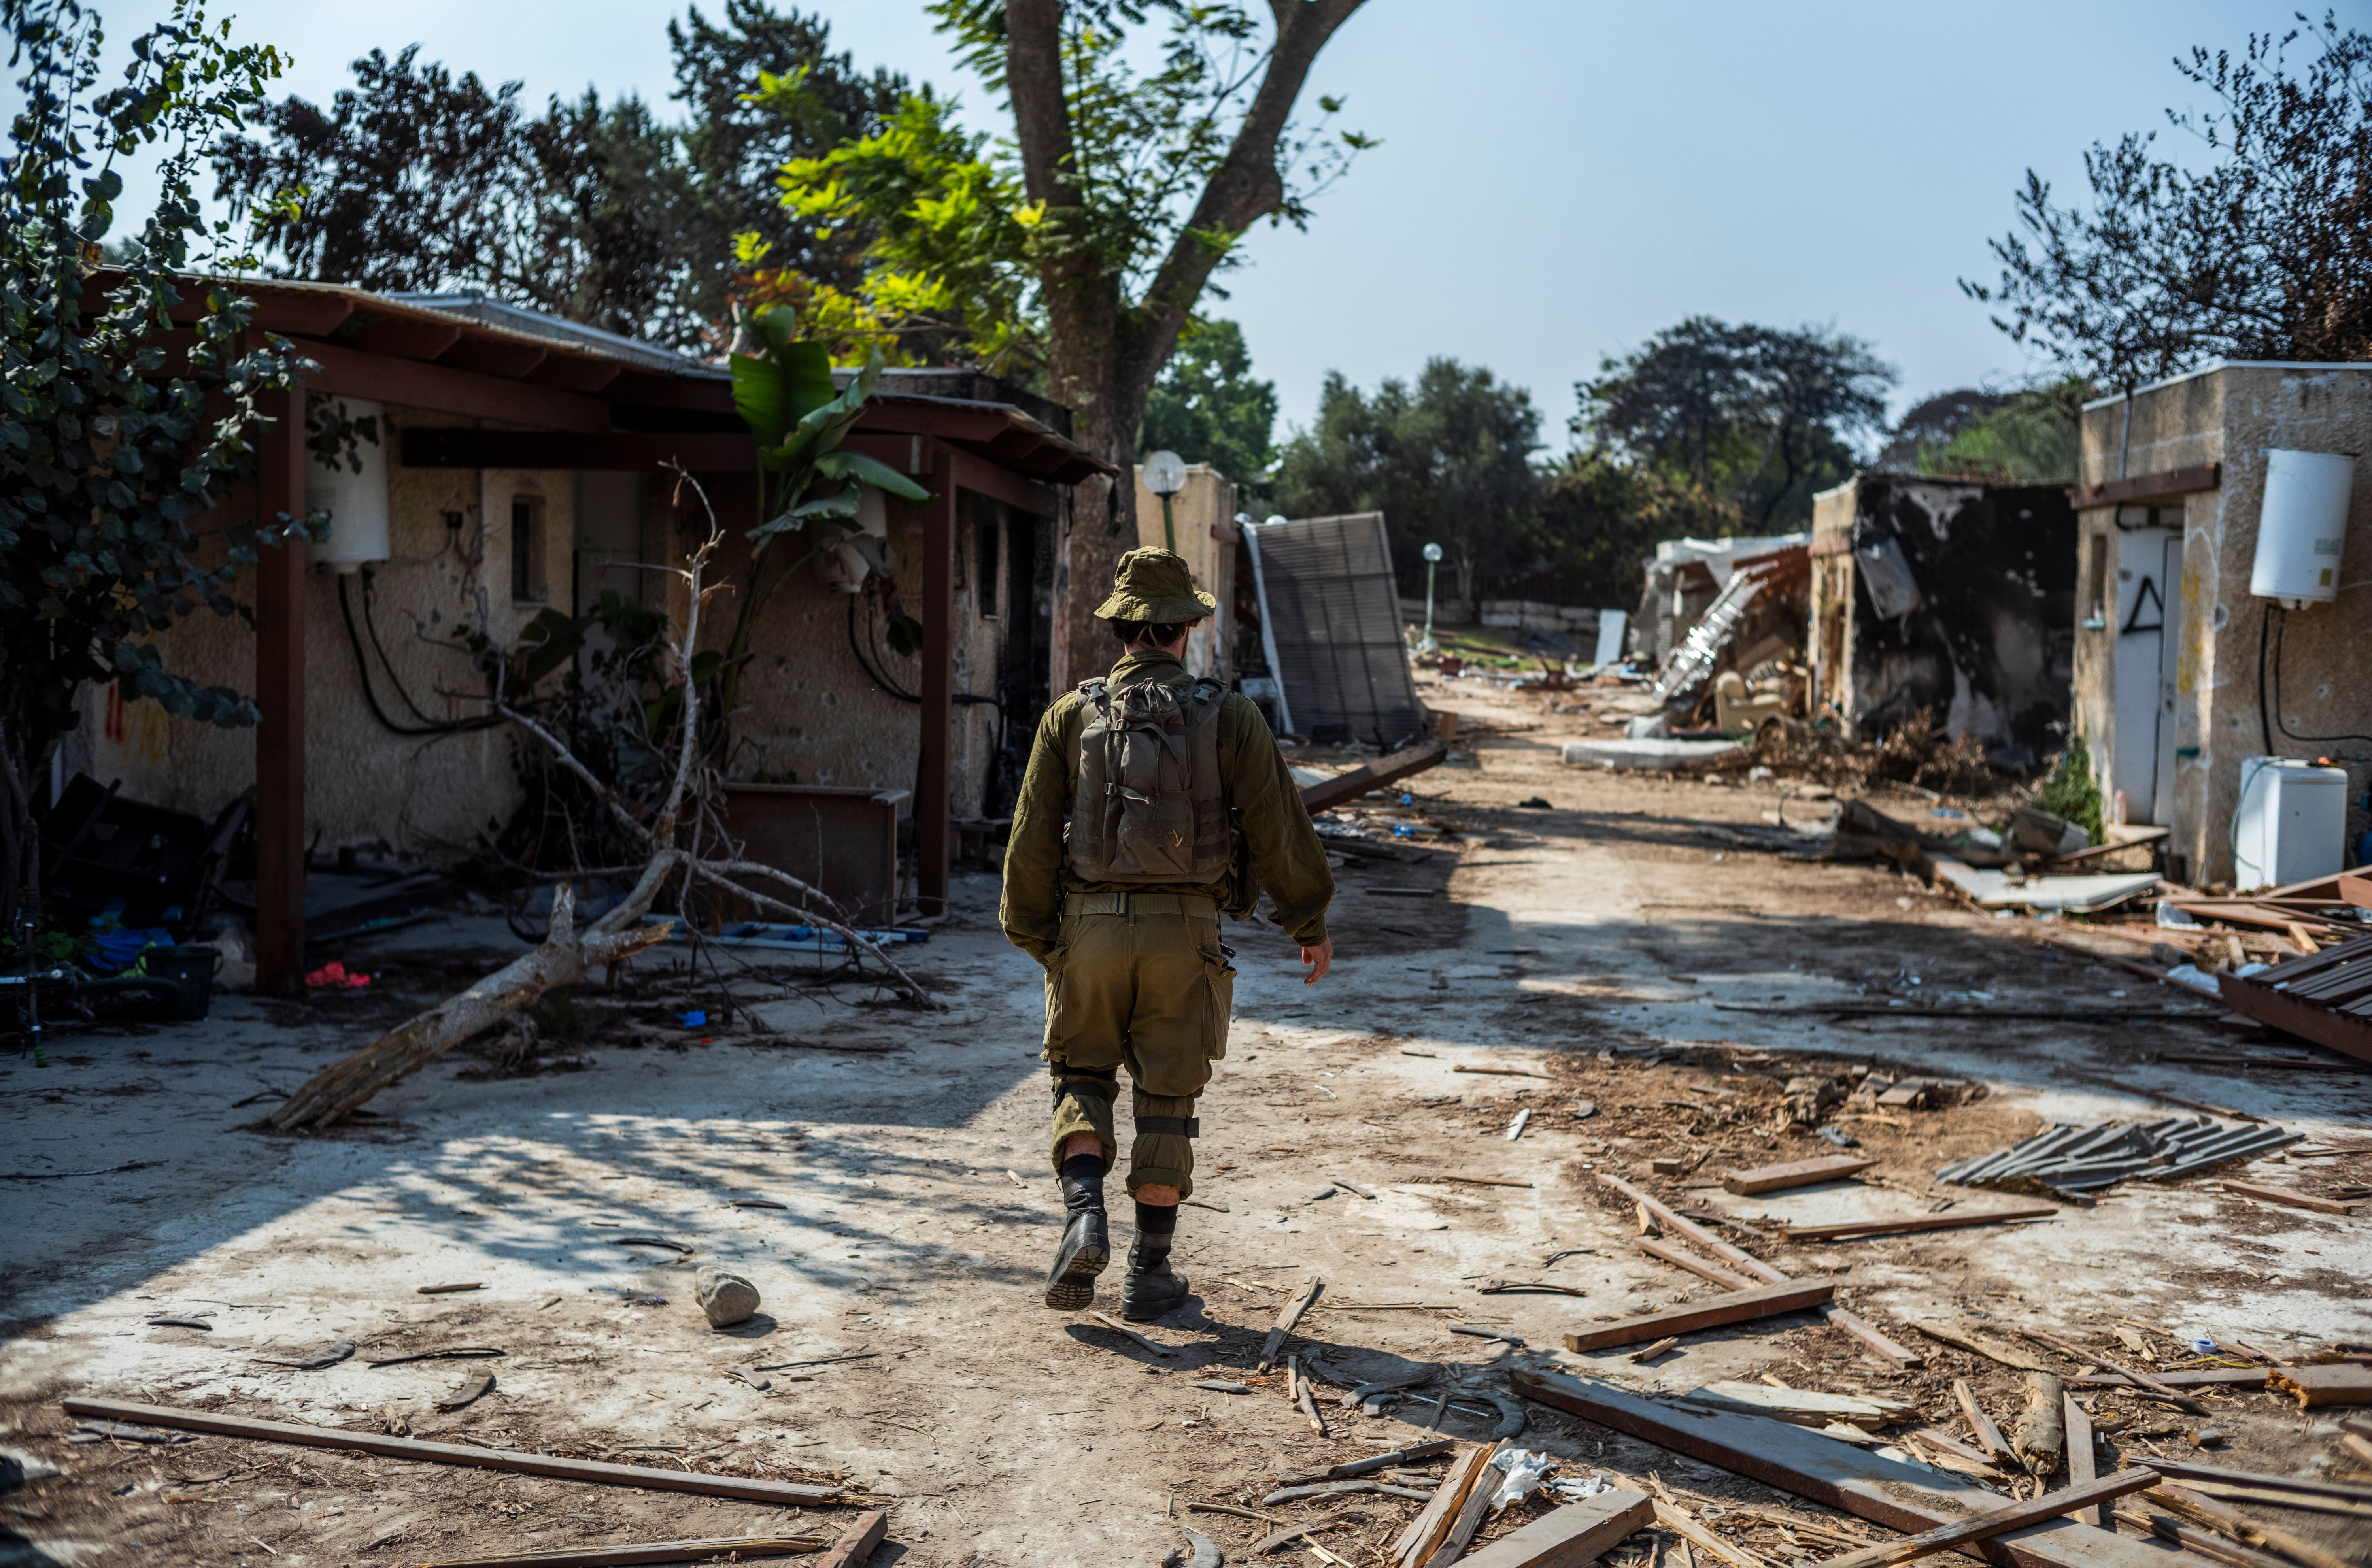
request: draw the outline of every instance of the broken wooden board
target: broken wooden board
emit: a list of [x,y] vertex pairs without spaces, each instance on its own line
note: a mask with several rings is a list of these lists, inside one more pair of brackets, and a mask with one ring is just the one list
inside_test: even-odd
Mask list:
[[416,1568],[629,1568],[634,1565],[703,1562],[721,1558],[761,1560],[812,1554],[830,1547],[832,1538],[827,1535],[690,1539],[615,1546],[556,1549],[547,1551],[436,1559],[420,1562]]
[[1756,1281],[1698,1257],[1686,1249],[1654,1237],[1640,1237],[1634,1238],[1635,1245],[1646,1254],[1682,1268],[1726,1288],[1736,1289],[1753,1288]]
[[1749,1195],[1787,1190],[1843,1179],[1877,1166],[1875,1158],[1847,1155],[1837,1155],[1758,1167],[1735,1173],[1722,1183],[1726,1190],[1735,1194]]
[[59,1401],[69,1415],[131,1422],[227,1436],[376,1454],[379,1456],[601,1483],[805,1506],[831,1505],[843,1499],[839,1488],[607,1463],[527,1452],[451,1445],[365,1432],[269,1421],[107,1399],[71,1397]]
[[2362,1061],[2372,1062],[2372,1016],[2366,1012],[2365,983],[2372,979],[2372,935],[2342,941],[2314,955],[2284,962],[2248,977],[2226,972],[2215,976],[2222,1001],[2234,1011]]
[[1948,1212],[1894,1219],[1852,1222],[1825,1225],[1790,1227],[1784,1233],[1790,1241],[1824,1241],[1852,1239],[2052,1218],[2060,1212],[2054,1205],[2036,1205],[2028,1207],[1969,1213]]
[[2356,1203],[2324,1198],[2290,1189],[2243,1180],[2226,1179],[2217,1183],[2224,1191],[2264,1202],[2342,1215],[2352,1215],[2360,1205]]
[[1656,1515],[1652,1499],[1637,1493],[1615,1489],[1555,1509],[1521,1528],[1459,1560],[1464,1568],[1584,1568],[1623,1539],[1652,1523]]
[[2028,1525],[2062,1517],[2080,1517],[2083,1510],[2153,1486],[2159,1480],[2156,1471],[2136,1466],[2027,1501],[2008,1503],[1974,1517],[1959,1520],[1899,1540],[1868,1547],[1828,1559],[1825,1568],[1882,1568],[1981,1540]]
[[2174,1459],[2152,1460],[2152,1466],[2171,1480],[2185,1482],[2199,1481],[2259,1489],[2293,1492],[2354,1502],[2372,1503],[2372,1486],[2310,1477],[2295,1477],[2263,1473]]
[[[2219,1368],[2159,1372],[2153,1375],[2157,1382],[2178,1388],[2206,1386],[2264,1387],[2268,1374],[2263,1368]],[[2132,1379],[2115,1373],[2070,1374],[2063,1378],[2068,1384],[2083,1387],[2135,1387]]]
[[[1514,1386],[1526,1398],[1895,1529],[1915,1534],[2001,1505],[2001,1497],[1965,1478],[1866,1451],[1799,1427],[1755,1416],[1660,1403],[1599,1381],[1526,1369],[1513,1373]],[[1957,1551],[2010,1568],[2166,1568],[2165,1548],[2056,1517]]]
[[[2072,1395],[2063,1392],[2063,1423],[2065,1440],[2065,1459],[2071,1486],[2078,1486],[2097,1481],[2097,1439],[2089,1411]],[[2109,1501],[2105,1499],[2072,1512],[2071,1516],[2101,1528],[2113,1528]]]
[[2053,1368],[2034,1356],[2005,1342],[1948,1323],[1912,1319],[1911,1326],[1930,1337],[1969,1351],[2006,1366],[2024,1371],[2053,1373]]
[[1312,1275],[1306,1282],[1300,1291],[1285,1304],[1264,1343],[1258,1368],[1262,1373],[1269,1369],[1288,1335],[1322,1291],[1323,1283],[1320,1277]]
[[1389,1550],[1394,1561],[1412,1568],[1428,1560],[1450,1527],[1468,1493],[1489,1472],[1497,1444],[1486,1443],[1460,1454],[1452,1463],[1430,1501],[1414,1516]]
[[1726,1379],[1706,1383],[1678,1397],[1691,1403],[1766,1416],[1818,1430],[1835,1422],[1876,1431],[1893,1423],[1919,1418],[1918,1407],[1891,1400],[1860,1398],[1805,1389],[1784,1388],[1759,1382]]
[[1575,1352],[1608,1349],[1707,1329],[1813,1308],[1829,1303],[1834,1295],[1831,1283],[1788,1282],[1738,1292],[1564,1335],[1565,1348]]
[[1300,789],[1305,807],[1312,816],[1434,767],[1446,760],[1449,748],[1436,740],[1427,740]]
[[812,1568],[857,1568],[869,1560],[874,1551],[886,1539],[888,1510],[872,1510],[857,1516],[814,1564]]

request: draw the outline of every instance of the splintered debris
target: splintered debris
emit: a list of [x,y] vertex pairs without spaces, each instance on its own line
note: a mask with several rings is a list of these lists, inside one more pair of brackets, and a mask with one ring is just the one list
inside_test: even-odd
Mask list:
[[808,1535],[725,1538],[666,1541],[645,1544],[566,1549],[542,1552],[512,1553],[466,1558],[441,1558],[424,1564],[422,1568],[610,1568],[614,1565],[673,1563],[723,1560],[780,1558],[822,1551],[832,1544],[832,1536],[820,1532]]
[[1662,1312],[1642,1316],[1564,1336],[1566,1348],[1576,1353],[1615,1348],[1737,1322],[1758,1319],[1826,1305],[1833,1298],[1833,1285],[1790,1281],[1712,1297]]
[[1246,1384],[1215,1379],[1195,1381],[1192,1384],[1193,1388],[1209,1391],[1232,1395],[1249,1395],[1254,1391]]
[[2355,1203],[2323,1198],[2287,1189],[2254,1182],[2226,1179],[2217,1184],[2227,1192],[2260,1201],[2342,1215],[2352,1215],[2359,1205]]
[[1627,1359],[1635,1364],[1650,1363],[1675,1348],[1679,1342],[1677,1335],[1660,1339],[1628,1354]]
[[1506,1342],[1519,1349],[1525,1347],[1526,1342],[1520,1336],[1502,1330],[1465,1324],[1450,1324],[1448,1330],[1453,1333],[1480,1338],[1491,1342]]
[[786,1370],[876,1358],[881,1353],[868,1351],[828,1357],[775,1364],[767,1364],[756,1366],[751,1369],[762,1372],[778,1370]]
[[2141,1122],[2110,1121],[2089,1126],[2058,1123],[2011,1147],[1939,1168],[1936,1179],[1960,1185],[2003,1187],[2024,1185],[2070,1192],[2099,1190],[2134,1177],[2155,1181],[2174,1180],[2228,1162],[2257,1157],[2302,1140],[2305,1135],[2263,1123],[2227,1127],[2207,1115],[2187,1115]]
[[437,1284],[416,1287],[416,1294],[430,1295],[475,1291],[485,1288],[483,1282],[468,1282]]
[[180,1328],[211,1331],[214,1326],[205,1320],[192,1318],[160,1316],[145,1319],[146,1326]]
[[474,1359],[504,1356],[506,1353],[503,1349],[493,1347],[455,1347],[448,1349],[426,1351],[387,1358],[370,1360],[366,1364],[374,1368],[438,1359]]
[[1503,1279],[1490,1279],[1477,1286],[1478,1294],[1490,1295],[1529,1293],[1552,1294],[1583,1297],[1588,1293],[1582,1288],[1550,1283],[1513,1281]]
[[1134,1342],[1155,1355],[1167,1358],[1173,1353],[1171,1348],[1162,1345],[1100,1311],[1091,1311],[1089,1315],[1099,1322]]
[[334,1428],[234,1416],[213,1411],[146,1405],[113,1400],[71,1397],[59,1401],[68,1414],[80,1418],[129,1418],[185,1431],[548,1477],[799,1506],[831,1505],[843,1500],[838,1487],[631,1466],[534,1452],[462,1446],[383,1434],[355,1428]]
[[2065,1516],[2155,1486],[2161,1478],[2148,1468],[2134,1467],[2092,1481],[2069,1486],[2026,1502],[2011,1502],[1975,1516],[1898,1540],[1868,1547],[1827,1560],[1833,1568],[1882,1568]]
[[2332,1365],[2275,1368],[2268,1375],[2268,1388],[2296,1397],[2300,1410],[2329,1405],[2372,1405],[2372,1368],[2360,1365]]
[[1436,1179],[1441,1182],[1448,1183],[1498,1186],[1530,1189],[1535,1184],[1531,1181],[1459,1175],[1444,1175]]
[[1955,1212],[1887,1220],[1853,1222],[1824,1225],[1789,1227],[1785,1233],[1790,1241],[1833,1241],[2053,1218],[2060,1212],[2055,1206],[2044,1205],[1975,1213]]
[[1529,1107],[1518,1110],[1506,1128],[1505,1135],[1506,1141],[1514,1142],[1520,1138],[1532,1115],[1532,1111]]
[[1845,1178],[1876,1166],[1875,1158],[1856,1156],[1838,1155],[1758,1167],[1732,1174],[1722,1185],[1733,1194],[1750,1195],[1783,1191]]
[[1323,1291],[1323,1282],[1319,1276],[1310,1275],[1297,1293],[1285,1304],[1264,1342],[1257,1370],[1266,1373],[1273,1363],[1286,1338],[1304,1314]]
[[757,1374],[754,1370],[736,1365],[725,1367],[724,1372],[727,1376],[737,1379],[760,1391],[771,1389],[771,1380]]
[[197,1434],[165,1430],[156,1427],[128,1423],[104,1419],[85,1417],[78,1422],[77,1428],[69,1437],[69,1443],[85,1444],[112,1439],[149,1444],[172,1445],[197,1441]]
[[452,1411],[465,1408],[492,1390],[495,1385],[494,1376],[490,1372],[480,1372],[468,1377],[450,1393],[434,1401],[435,1408],[441,1411]]
[[1452,1067],[1453,1073],[1494,1075],[1509,1075],[1545,1079],[1551,1077],[1548,1074],[1529,1069],[1522,1068],[1480,1065],[1459,1064]]
[[730,1206],[750,1209],[784,1210],[787,1208],[786,1204],[773,1200],[760,1198],[742,1198],[730,1200]]
[[608,1244],[623,1247],[645,1246],[661,1248],[680,1254],[689,1254],[696,1250],[693,1247],[662,1237],[646,1235],[614,1238],[603,1238]]
[[1004,1173],[1016,1188],[1027,1191],[1027,1185],[1015,1170],[1007,1168]]

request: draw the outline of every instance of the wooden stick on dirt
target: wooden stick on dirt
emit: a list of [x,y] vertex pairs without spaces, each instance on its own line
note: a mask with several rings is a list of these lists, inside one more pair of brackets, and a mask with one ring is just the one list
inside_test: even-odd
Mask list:
[[766,1559],[814,1553],[832,1544],[831,1535],[692,1539],[620,1546],[582,1548],[440,1560],[420,1563],[418,1568],[609,1568],[618,1565],[659,1564],[706,1561],[730,1555],[750,1559]]
[[1577,1353],[1638,1343],[1731,1323],[1758,1319],[1816,1307],[1830,1302],[1834,1287],[1827,1283],[1790,1282],[1715,1296],[1661,1311],[1564,1335],[1565,1348]]
[[1947,1323],[1912,1318],[1910,1325],[1927,1336],[1972,1353],[2003,1365],[2022,1371],[2052,1373],[2053,1369],[2038,1358],[2001,1341]]
[[2116,1522],[2134,1530],[2177,1543],[2206,1560],[2227,1564],[2229,1568],[2290,1568],[2285,1560],[2223,1539],[2209,1532],[2160,1515],[2150,1515],[2134,1508],[2120,1506],[2113,1511]]
[[2109,1360],[2097,1353],[2038,1330],[2021,1328],[2018,1331],[2025,1337],[2051,1346],[2082,1363],[2087,1363],[2128,1378],[2140,1388],[2154,1391],[2157,1396],[2191,1412],[2203,1415],[2210,1413],[2207,1407],[2200,1401],[2179,1392],[2150,1375]]
[[1167,1358],[1173,1353],[1172,1349],[1162,1345],[1099,1311],[1091,1311],[1089,1315],[1103,1324],[1136,1342],[1155,1355]]
[[1955,1378],[1952,1385],[1955,1397],[1979,1444],[1990,1458],[1998,1461],[2014,1458],[2010,1446],[1994,1421],[1982,1409],[1970,1385],[1963,1378]]
[[1785,1234],[1790,1241],[1820,1241],[1843,1240],[1968,1227],[1995,1224],[2049,1219],[2058,1215],[2056,1205],[2030,1205],[2026,1207],[1972,1213],[1948,1212],[1890,1220],[1852,1222],[1823,1225],[1788,1227]]
[[887,1510],[874,1510],[859,1516],[816,1562],[812,1568],[855,1568],[866,1562],[886,1536]]
[[[2063,1414],[2068,1481],[2076,1486],[2097,1480],[2097,1443],[2089,1411],[2072,1395],[2063,1390]],[[2103,1502],[2077,1511],[2074,1516],[2104,1529],[2112,1528],[2110,1505]]]
[[1264,1343],[1257,1371],[1269,1371],[1286,1338],[1307,1310],[1322,1293],[1323,1281],[1314,1274],[1308,1278],[1301,1289],[1285,1306]]
[[1738,1568],[1771,1568],[1766,1561],[1741,1545],[1723,1540],[1680,1506],[1667,1499],[1658,1499],[1655,1504],[1655,1516],[1659,1525]]
[[1901,1539],[1828,1559],[1822,1568],[1882,1568],[2068,1515],[2097,1503],[2111,1500],[2156,1485],[2160,1477],[2147,1468],[2134,1467],[2083,1485],[2073,1486],[2022,1503],[2010,1503],[1980,1515]]
[[2227,1538],[2276,1554],[2310,1568],[2354,1568],[2353,1564],[2287,1532],[2267,1525],[2175,1485],[2156,1486],[2144,1494],[2145,1500]]
[[832,1505],[843,1499],[839,1488],[736,1477],[727,1477],[447,1444],[355,1431],[269,1421],[106,1399],[70,1397],[59,1402],[67,1414],[294,1445],[365,1452],[379,1456],[594,1482],[806,1506]]

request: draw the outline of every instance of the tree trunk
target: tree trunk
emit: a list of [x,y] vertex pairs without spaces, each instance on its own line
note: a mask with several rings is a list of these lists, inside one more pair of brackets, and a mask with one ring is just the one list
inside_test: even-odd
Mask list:
[[2012,1434],[2012,1446],[2039,1480],[2048,1478],[2058,1466],[2064,1443],[2064,1382],[2052,1374],[2029,1372],[2025,1409]]
[[264,1124],[281,1132],[331,1127],[365,1102],[514,1011],[530,1005],[552,989],[575,983],[594,967],[618,962],[669,937],[672,924],[643,926],[639,923],[677,857],[663,854],[645,874],[634,894],[580,939],[574,925],[572,892],[565,883],[555,889],[552,925],[543,944],[467,989],[382,1036],[370,1046],[322,1069],[264,1119]]

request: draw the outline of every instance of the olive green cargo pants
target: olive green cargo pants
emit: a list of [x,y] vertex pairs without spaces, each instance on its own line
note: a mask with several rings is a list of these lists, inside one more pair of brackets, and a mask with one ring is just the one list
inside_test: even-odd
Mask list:
[[1211,1076],[1210,1062],[1224,1056],[1235,974],[1221,941],[1215,901],[1203,895],[1151,892],[1071,894],[1065,901],[1060,942],[1046,961],[1047,1021],[1044,1044],[1054,1099],[1051,1159],[1059,1171],[1064,1145],[1075,1133],[1096,1133],[1109,1165],[1117,1165],[1114,1111],[1118,1070],[1124,1063],[1132,1079],[1134,1133],[1126,1184],[1131,1194],[1145,1184],[1169,1185],[1191,1196],[1195,1101]]

